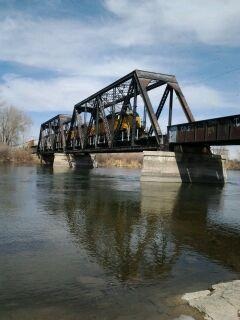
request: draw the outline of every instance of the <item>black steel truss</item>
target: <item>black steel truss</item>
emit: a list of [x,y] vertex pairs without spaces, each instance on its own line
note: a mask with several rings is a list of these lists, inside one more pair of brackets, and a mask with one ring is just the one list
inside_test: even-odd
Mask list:
[[[193,122],[194,118],[186,101],[175,76],[139,70],[136,70],[118,80],[75,105],[73,112],[72,117],[60,115],[48,121],[41,125],[38,149],[40,151],[48,150],[58,151],[63,150],[68,153],[75,152],[84,152],[104,150],[112,151],[122,149],[123,150],[151,148],[163,149],[167,145],[167,141],[163,134],[158,121],[164,106],[169,96],[169,108],[168,125],[172,124],[173,92],[178,99],[188,121]],[[153,105],[148,92],[162,86],[166,87],[160,100],[158,107],[155,111]],[[139,99],[142,106],[143,115],[140,126],[139,122]],[[61,137],[61,143],[58,143],[58,137]]]
[[51,151],[64,151],[66,148],[66,139],[67,133],[69,129],[69,125],[71,120],[71,116],[65,115],[60,114],[41,124],[39,137],[38,146],[37,148],[40,153]]

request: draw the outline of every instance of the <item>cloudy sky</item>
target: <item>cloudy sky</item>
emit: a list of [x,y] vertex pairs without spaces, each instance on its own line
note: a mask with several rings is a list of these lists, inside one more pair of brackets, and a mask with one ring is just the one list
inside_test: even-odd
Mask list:
[[116,79],[135,69],[140,69],[172,74],[175,74],[196,119],[206,118],[240,113],[240,0],[170,0],[46,0],[0,0],[0,98],[28,112],[34,121],[30,135],[37,136],[40,123],[58,113],[71,113],[74,104]]

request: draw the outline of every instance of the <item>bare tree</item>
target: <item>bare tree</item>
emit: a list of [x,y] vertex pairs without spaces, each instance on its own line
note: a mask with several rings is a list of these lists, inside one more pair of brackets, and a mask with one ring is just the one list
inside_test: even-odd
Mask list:
[[240,150],[238,150],[237,153],[237,160],[240,161]]
[[23,111],[13,106],[9,105],[6,103],[1,101],[0,104],[0,143],[5,144],[11,146],[18,143],[20,138],[24,133],[32,122],[28,115]]

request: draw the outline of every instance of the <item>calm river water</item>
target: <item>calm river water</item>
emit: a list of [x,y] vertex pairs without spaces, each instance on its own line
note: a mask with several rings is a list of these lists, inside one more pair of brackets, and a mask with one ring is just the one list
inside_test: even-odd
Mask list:
[[208,288],[211,284],[240,278],[240,172],[229,172],[228,183],[222,188],[218,186],[169,184],[155,185],[139,182],[140,172],[135,170],[115,169],[96,169],[80,172],[54,170],[35,167],[0,167],[0,319],[28,320],[51,319],[75,319],[185,319],[180,315],[190,315],[196,319],[201,319],[191,309],[181,303],[180,296],[184,293]]

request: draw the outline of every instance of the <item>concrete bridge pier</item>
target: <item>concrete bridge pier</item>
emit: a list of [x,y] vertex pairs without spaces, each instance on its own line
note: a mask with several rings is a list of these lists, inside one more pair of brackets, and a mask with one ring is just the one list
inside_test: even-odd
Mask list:
[[69,155],[64,153],[55,153],[54,156],[53,167],[60,167],[71,168],[71,159]]
[[198,150],[189,150],[184,152],[178,151],[173,152],[157,151],[144,151],[143,164],[141,175],[141,181],[158,182],[162,182],[207,183],[224,184],[226,177],[226,160],[219,155],[213,155],[211,152],[205,153]]
[[41,165],[43,165],[52,166],[54,161],[54,155],[53,153],[51,154],[40,154],[39,156]]
[[97,167],[96,157],[95,154],[86,154],[82,153],[84,154],[73,154],[69,155],[71,164],[71,167],[75,168],[84,169],[91,169],[95,167]]
[[51,154],[41,154],[39,155],[41,163],[41,165],[45,165],[55,167],[71,167],[70,162],[69,156],[64,153],[53,153]]

